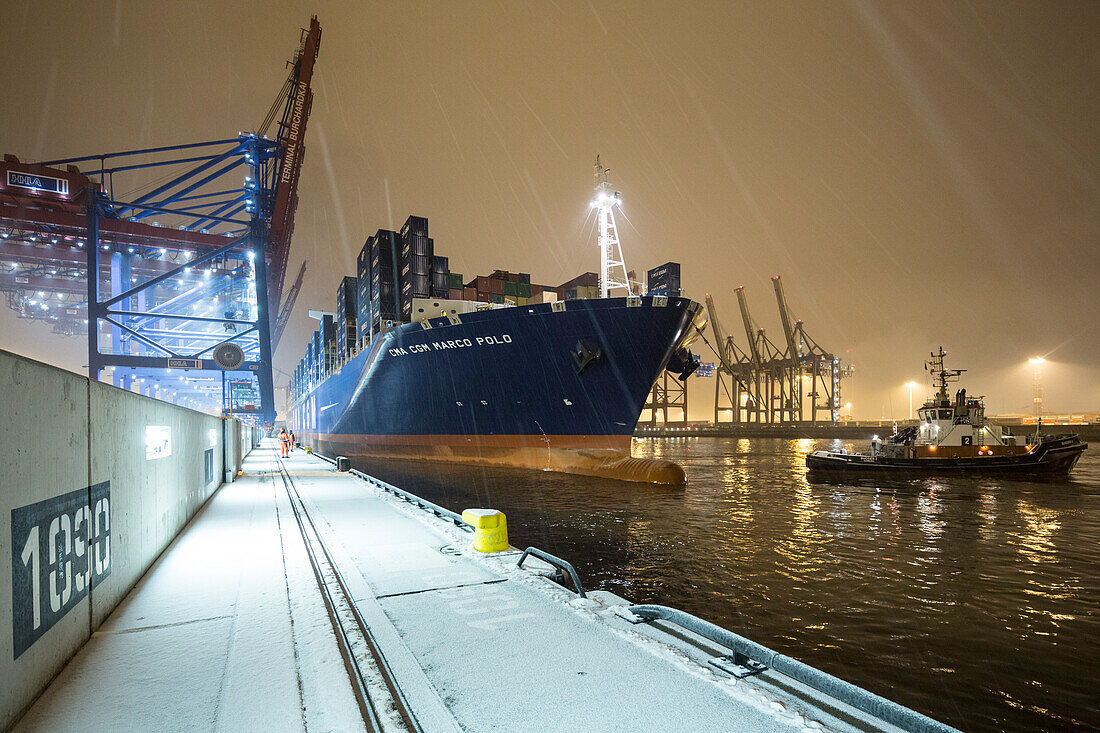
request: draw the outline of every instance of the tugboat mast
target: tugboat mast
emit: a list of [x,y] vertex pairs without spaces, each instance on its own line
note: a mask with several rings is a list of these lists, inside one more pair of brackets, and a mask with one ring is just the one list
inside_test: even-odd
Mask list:
[[947,390],[947,384],[960,380],[960,375],[967,370],[948,370],[944,368],[944,358],[947,354],[940,345],[938,352],[930,354],[932,360],[925,362],[925,367],[931,374],[934,387],[938,387],[935,400],[942,405],[947,405],[950,401]]

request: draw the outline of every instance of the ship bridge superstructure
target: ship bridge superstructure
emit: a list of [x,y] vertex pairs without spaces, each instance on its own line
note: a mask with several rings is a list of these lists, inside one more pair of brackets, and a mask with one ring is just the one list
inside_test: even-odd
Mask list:
[[953,370],[945,368],[944,362],[947,352],[941,347],[932,354],[924,366],[931,376],[936,393],[917,410],[918,424],[915,431],[911,427],[899,433],[891,442],[922,446],[978,446],[981,455],[992,445],[1003,446],[1014,446],[1017,439],[999,426],[988,423],[985,418],[984,396],[968,396],[964,388],[957,389],[953,399],[949,396],[949,385],[960,380],[961,376],[966,370]]

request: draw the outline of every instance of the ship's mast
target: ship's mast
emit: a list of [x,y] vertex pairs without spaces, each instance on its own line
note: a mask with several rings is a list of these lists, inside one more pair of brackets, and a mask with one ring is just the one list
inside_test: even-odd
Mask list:
[[944,368],[944,358],[947,354],[940,345],[938,352],[930,354],[931,360],[926,362],[925,366],[931,374],[934,387],[938,387],[935,400],[939,403],[950,402],[946,386],[951,382],[959,381],[960,375],[967,370],[948,370]]
[[624,289],[626,295],[633,295],[618,236],[613,210],[621,201],[621,192],[613,191],[609,178],[611,170],[603,167],[597,155],[594,168],[595,197],[590,206],[597,211],[599,232],[598,238],[601,260],[600,283],[600,298],[609,298],[612,290]]

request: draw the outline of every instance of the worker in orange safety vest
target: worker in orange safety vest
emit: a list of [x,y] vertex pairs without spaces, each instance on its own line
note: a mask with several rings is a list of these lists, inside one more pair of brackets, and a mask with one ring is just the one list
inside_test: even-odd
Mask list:
[[290,438],[285,428],[282,428],[278,437],[281,444],[281,457],[287,457],[289,453]]

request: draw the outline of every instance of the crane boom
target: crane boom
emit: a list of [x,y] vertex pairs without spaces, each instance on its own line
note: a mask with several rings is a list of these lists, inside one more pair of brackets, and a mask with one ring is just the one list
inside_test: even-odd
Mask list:
[[772,278],[777,300],[781,322],[787,344],[788,352],[788,358],[793,359],[797,359],[800,355],[789,310],[787,306],[784,289],[779,276],[777,275]]
[[321,30],[317,17],[313,17],[301,43],[290,78],[289,88],[277,137],[279,154],[279,160],[267,247],[271,264],[268,275],[269,302],[272,308],[279,304],[294,225],[299,175],[304,158],[304,136],[313,98],[311,83],[316,58],[319,50]]
[[750,314],[748,308],[743,286],[739,286],[736,290],[739,305],[741,312],[746,335],[749,345],[750,356],[758,369],[762,364],[762,360],[756,337],[754,325]]
[[289,290],[276,319],[271,339],[272,341],[272,353],[276,349],[287,324],[288,323],[295,303],[302,286],[308,262],[308,260],[302,263],[294,283]]
[[734,366],[731,360],[726,346],[727,338],[727,334],[721,327],[719,323],[716,309],[711,295],[708,292],[705,296],[705,301],[708,312],[709,319],[717,348],[718,355],[723,367],[732,372]]

